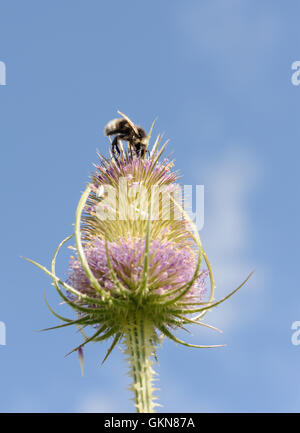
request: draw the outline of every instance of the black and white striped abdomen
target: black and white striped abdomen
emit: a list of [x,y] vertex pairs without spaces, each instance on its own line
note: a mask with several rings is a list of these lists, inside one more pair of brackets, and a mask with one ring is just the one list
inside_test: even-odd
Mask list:
[[126,128],[127,121],[124,119],[116,118],[108,122],[108,123],[105,127],[104,132],[106,136],[112,135],[117,133],[122,132],[123,129]]

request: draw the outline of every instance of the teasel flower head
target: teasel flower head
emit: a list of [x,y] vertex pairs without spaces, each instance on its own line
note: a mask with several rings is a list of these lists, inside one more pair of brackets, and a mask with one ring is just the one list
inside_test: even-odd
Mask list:
[[[167,143],[161,144],[162,137],[158,136],[145,156],[132,155],[132,149],[123,146],[117,158],[112,154],[108,157],[100,155],[91,180],[80,198],[75,217],[75,253],[70,260],[68,279],[64,281],[56,275],[55,266],[58,252],[74,235],[65,238],[54,253],[50,270],[32,260],[27,259],[48,274],[62,300],[76,312],[77,318],[73,319],[60,316],[47,304],[52,313],[65,323],[50,329],[75,325],[80,329],[84,340],[70,352],[78,351],[81,366],[83,362],[83,347],[90,342],[98,342],[111,339],[111,343],[103,363],[117,344],[124,344],[130,368],[135,405],[138,412],[153,412],[156,405],[153,384],[154,376],[153,365],[155,361],[157,348],[164,336],[187,347],[204,348],[220,347],[221,345],[196,345],[180,340],[175,334],[176,329],[185,329],[186,324],[196,324],[217,330],[201,320],[207,312],[230,297],[247,281],[250,276],[236,289],[219,301],[214,300],[214,280],[211,266],[202,246],[197,229],[182,205],[182,189],[178,182],[178,174],[173,168],[173,161],[162,156]],[[92,331],[91,336],[85,333],[89,327]],[[147,137],[150,141],[153,124]],[[126,116],[120,113],[126,121],[131,122]]]

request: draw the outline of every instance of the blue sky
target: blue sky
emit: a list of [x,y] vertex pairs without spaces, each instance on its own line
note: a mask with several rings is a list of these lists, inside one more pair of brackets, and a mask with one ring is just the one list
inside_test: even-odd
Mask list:
[[[7,346],[0,346],[0,412],[133,411],[128,387],[127,367],[120,349],[115,351],[106,365],[100,367],[107,345],[91,345],[85,350],[86,376],[81,378],[77,356],[63,357],[81,339],[72,328],[39,334],[36,330],[57,324],[44,305],[43,294],[45,288],[52,305],[62,309],[48,278],[19,257],[31,257],[46,265],[60,240],[72,232],[75,207],[97,159],[96,150],[107,152],[107,143],[103,136],[103,127],[120,109],[147,129],[157,115],[156,132],[164,132],[182,175],[182,183],[205,185],[205,225],[200,234],[215,271],[218,298],[238,285],[254,267],[257,271],[247,286],[231,300],[206,316],[208,322],[223,329],[223,335],[192,328],[191,342],[202,344],[226,344],[225,348],[210,350],[187,349],[166,340],[159,352],[160,394],[161,411],[227,412],[300,411],[300,347],[291,344],[291,323],[300,319],[298,270],[299,256],[299,137],[300,87],[291,84],[292,63],[300,59],[298,23],[300,4],[296,1],[168,1],[51,1],[0,1],[0,61],[6,62],[7,86],[0,86],[1,198],[1,259],[0,320],[6,324]],[[66,277],[69,250],[61,255],[58,273]]]

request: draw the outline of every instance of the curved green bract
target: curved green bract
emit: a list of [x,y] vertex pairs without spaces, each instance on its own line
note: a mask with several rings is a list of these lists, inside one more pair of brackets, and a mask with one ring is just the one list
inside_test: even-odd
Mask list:
[[226,296],[220,300],[205,307],[198,309],[186,310],[182,310],[182,314],[192,314],[192,313],[205,311],[217,306],[222,303],[226,300],[228,299],[240,289],[249,279],[253,274],[254,272],[253,270],[246,278],[236,289],[231,292]]
[[39,268],[53,279],[55,279],[57,283],[58,283],[63,286],[66,290],[74,294],[81,300],[83,300],[87,302],[91,302],[94,304],[104,305],[104,302],[99,300],[95,298],[92,298],[78,291],[66,283],[65,283],[61,280],[55,275],[46,268],[35,261],[27,258],[23,258],[33,264]]
[[71,351],[65,355],[65,357],[69,356],[72,353],[76,351],[80,348],[81,348],[87,344],[88,342],[95,341],[95,338],[103,332],[107,327],[107,326],[108,325],[104,324],[90,337],[83,343],[82,343],[75,348]]
[[119,328],[120,327],[116,326],[110,329],[104,334],[102,336],[98,337],[93,340],[94,341],[96,342],[105,340],[109,338],[115,334],[116,334],[116,333]]
[[179,315],[174,315],[177,317],[181,319],[183,323],[187,323],[196,324],[209,328],[216,331],[220,333],[223,331],[211,325],[207,324],[203,322],[200,322],[194,319],[190,319],[190,318]]
[[52,314],[59,319],[66,322],[71,322],[74,320],[66,318],[60,315],[53,310],[47,301],[46,296],[46,292],[44,292],[44,298],[46,305]]
[[107,359],[116,345],[119,341],[121,339],[122,335],[121,333],[117,333],[114,338],[114,339],[105,356],[101,364],[102,366]]
[[[57,282],[54,278],[52,278],[53,282],[54,285],[58,293],[64,301],[65,302],[70,306],[75,309],[82,312],[91,313],[97,313],[102,311],[102,308],[83,307],[70,300],[61,290]],[[66,238],[60,243],[56,249],[52,258],[51,265],[51,270],[53,275],[55,275],[55,268],[57,256],[59,251],[66,242],[71,239],[74,235],[74,233]],[[86,297],[86,301],[92,302],[88,300],[93,298],[88,299]],[[103,305],[102,300],[100,305]]]
[[201,241],[199,234],[195,225],[189,216],[179,204],[170,196],[173,202],[184,214],[185,218],[189,223],[195,235],[195,240],[198,247],[198,258],[195,272],[193,277],[190,282],[185,285],[180,289],[179,290],[183,289],[181,293],[177,296],[174,298],[170,300],[165,302],[164,305],[170,305],[175,304],[175,303],[186,295],[192,286],[199,275],[199,273],[201,266],[203,251],[203,249]]
[[41,331],[47,331],[61,328],[73,325],[80,324],[93,324],[98,323],[98,321],[86,320],[90,318],[87,317],[85,317],[80,319],[74,320],[73,321],[60,325],[59,325],[52,327],[42,329]]
[[188,347],[201,348],[212,348],[223,347],[226,345],[196,345],[184,342],[176,337],[163,325],[157,325],[158,329],[167,337],[174,341],[175,342]]
[[75,233],[76,245],[80,261],[85,272],[87,277],[96,291],[97,291],[103,300],[109,298],[109,294],[101,287],[98,281],[92,272],[88,264],[83,248],[81,240],[81,231],[80,227],[81,221],[81,216],[85,205],[91,190],[90,186],[88,186],[82,195],[79,201],[76,212],[75,217]]
[[[209,301],[208,299],[208,303],[210,303],[213,301],[214,297],[215,289],[215,285],[214,278],[211,265],[205,252],[203,250],[203,256],[207,267],[209,272],[210,286],[211,287]],[[203,317],[207,312],[208,311],[203,311],[201,314],[194,318],[194,320],[197,320]]]

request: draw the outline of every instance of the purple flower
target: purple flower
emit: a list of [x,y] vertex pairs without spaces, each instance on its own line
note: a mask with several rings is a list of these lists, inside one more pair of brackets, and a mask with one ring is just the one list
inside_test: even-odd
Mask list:
[[[151,241],[149,248],[149,258],[148,287],[149,291],[159,294],[163,294],[187,284],[193,277],[196,267],[195,253],[191,248],[186,246],[182,248],[178,244],[160,239]],[[108,242],[108,248],[111,264],[118,279],[127,289],[133,291],[137,289],[142,276],[144,255],[145,253],[145,240],[128,239],[121,239],[115,242]],[[90,242],[85,249],[85,254],[90,268],[98,280],[100,285],[106,289],[113,292],[115,289],[115,284],[112,279],[106,256],[105,242],[101,239],[97,239],[91,244]],[[70,262],[70,270],[68,282],[79,291],[83,293],[90,293],[92,289],[90,282],[78,258],[73,258]],[[204,270],[201,271],[185,297],[185,299],[200,301],[206,289],[205,282],[208,272]]]

